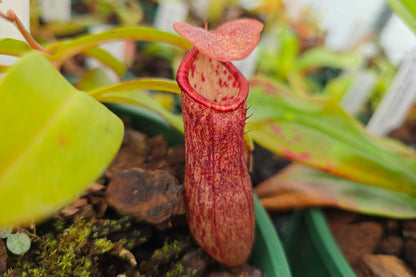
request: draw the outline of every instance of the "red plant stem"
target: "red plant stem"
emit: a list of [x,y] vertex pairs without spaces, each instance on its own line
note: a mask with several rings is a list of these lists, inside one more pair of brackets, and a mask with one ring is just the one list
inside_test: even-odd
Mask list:
[[47,52],[45,48],[40,45],[33,37],[28,30],[27,31],[24,25],[14,12],[14,11],[10,10],[9,9],[5,15],[1,11],[0,13],[0,17],[1,17],[9,21],[14,24],[32,49],[38,50],[45,53]]
[[185,133],[186,161],[185,176],[184,180],[187,217],[191,232],[198,244],[202,247],[215,259],[229,266],[240,265],[246,261],[251,252],[254,236],[254,228],[255,224],[251,181],[247,170],[244,140],[244,129],[246,118],[246,100],[248,93],[248,84],[239,71],[230,63],[222,63],[206,57],[194,47],[184,59],[178,70],[177,81],[182,90],[181,94]]

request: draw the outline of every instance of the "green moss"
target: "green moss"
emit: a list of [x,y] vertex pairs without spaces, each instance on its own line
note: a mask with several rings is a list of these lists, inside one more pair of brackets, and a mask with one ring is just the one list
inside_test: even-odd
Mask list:
[[11,259],[11,266],[16,269],[21,269],[24,271],[23,276],[39,277],[52,276],[60,277],[61,276],[84,276],[82,277],[92,276],[93,266],[93,259],[98,255],[107,253],[113,249],[114,243],[104,238],[94,239],[90,236],[93,225],[97,223],[93,220],[86,221],[80,220],[75,220],[75,222],[66,228],[60,222],[54,225],[56,235],[50,234],[34,239],[36,246],[23,256],[16,256]]
[[107,239],[103,238],[102,238],[94,241],[95,251],[96,249],[96,254],[103,254],[109,252],[114,247],[114,243],[113,243]]
[[126,249],[131,250],[133,249],[136,244],[137,243],[133,240],[127,241],[126,239],[126,243],[122,245],[126,248]]
[[185,270],[183,265],[178,263],[179,264],[176,264],[175,268],[168,272],[167,271],[166,277],[187,277],[190,275],[186,274],[185,275]]
[[184,239],[186,240],[175,240],[171,242],[165,241],[163,247],[156,249],[153,253],[150,260],[156,264],[166,264],[179,259],[190,245],[190,243],[188,239]]

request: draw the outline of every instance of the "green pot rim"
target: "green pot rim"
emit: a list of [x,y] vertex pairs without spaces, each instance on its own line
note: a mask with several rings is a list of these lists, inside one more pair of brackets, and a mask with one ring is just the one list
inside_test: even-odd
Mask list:
[[344,257],[335,240],[329,228],[324,213],[319,209],[316,208],[312,209],[303,209],[295,210],[291,216],[288,224],[283,231],[283,241],[287,257],[294,277],[357,277],[353,270]]
[[306,211],[305,218],[308,230],[310,233],[315,246],[318,252],[321,256],[324,263],[327,269],[331,274],[331,276],[348,277],[357,277],[353,270],[349,264],[344,257],[333,236],[330,230],[325,217],[323,213],[320,209],[311,209]]

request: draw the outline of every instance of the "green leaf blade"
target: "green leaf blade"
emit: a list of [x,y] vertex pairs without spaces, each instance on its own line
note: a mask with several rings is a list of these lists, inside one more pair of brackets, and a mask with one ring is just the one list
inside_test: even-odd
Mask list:
[[416,34],[416,2],[412,0],[386,0],[389,5],[394,12],[400,17],[404,20],[405,23],[409,26],[412,31]]
[[157,113],[163,118],[173,127],[180,132],[183,133],[184,131],[183,119],[181,115],[175,114],[166,109],[159,103],[150,96],[144,91],[122,91],[118,92],[112,92],[100,94],[97,98],[98,101],[109,103],[116,103],[136,105],[148,109]]
[[123,135],[123,126],[120,120],[104,106],[88,95],[73,88],[50,64],[47,59],[38,54],[31,54],[19,61],[4,78],[0,84],[0,97],[4,100],[0,104],[0,132],[8,135],[0,137],[0,209],[2,213],[0,220],[0,226],[25,223],[31,220],[37,220],[49,215],[81,193],[84,188],[102,173],[117,151]]
[[266,180],[255,189],[265,207],[272,209],[275,201],[274,197],[283,191],[298,192],[318,199],[327,206],[335,207],[356,212],[372,215],[403,219],[407,219],[416,218],[416,199],[406,194],[372,186],[337,177],[315,169],[297,164],[292,164],[274,176]]
[[105,42],[110,42],[114,40],[127,40],[150,41],[162,42],[177,46],[187,50],[193,47],[190,43],[180,36],[148,27],[138,26],[140,27],[129,27],[117,28],[97,34],[86,35],[72,41],[66,42],[60,42],[49,46],[47,50],[52,54],[51,60],[58,65],[60,65],[66,60],[76,54],[84,52],[89,49],[100,45]]
[[[289,93],[267,81],[251,80],[250,85],[254,89],[250,92],[248,102],[251,106],[250,110],[253,114],[251,121],[252,129],[250,133],[255,141],[261,145],[287,158],[319,169],[336,175],[363,183],[390,189],[411,195],[416,197],[416,156],[415,152],[391,140],[374,137],[367,133],[364,128],[345,113],[334,100],[305,97]],[[255,87],[262,88],[258,91]]]
[[125,65],[107,51],[98,47],[94,47],[94,48],[87,49],[84,53],[96,59],[102,63],[103,64],[107,66],[117,74],[120,79],[126,71],[127,70]]
[[3,38],[5,39],[0,39],[0,54],[15,56],[21,56],[31,50],[31,49],[28,44],[20,40],[18,40],[7,38]]

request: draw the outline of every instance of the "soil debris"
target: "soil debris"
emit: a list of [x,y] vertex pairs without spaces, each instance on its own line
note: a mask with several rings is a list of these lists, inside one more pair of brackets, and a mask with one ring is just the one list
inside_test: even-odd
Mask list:
[[185,210],[184,195],[184,188],[179,183],[175,177],[166,170],[154,170],[154,171],[136,168],[124,170],[115,175],[111,180],[106,192],[107,202],[121,214],[129,214],[150,223],[156,224],[161,223],[176,215],[184,214]]
[[366,255],[362,257],[360,265],[360,276],[373,277],[412,277],[416,276],[413,273],[403,261],[397,257],[392,255]]
[[416,230],[416,221],[410,220],[403,221],[379,217],[366,216],[339,210],[331,209],[327,209],[326,212],[329,225],[335,239],[346,260],[348,261],[358,277],[384,277],[407,276],[416,276],[416,242],[415,238]]

